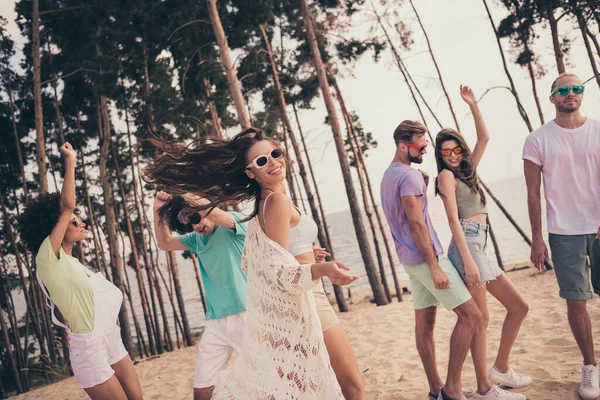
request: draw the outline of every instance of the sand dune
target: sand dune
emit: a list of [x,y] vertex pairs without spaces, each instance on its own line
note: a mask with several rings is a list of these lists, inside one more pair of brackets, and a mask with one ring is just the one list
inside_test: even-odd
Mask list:
[[[512,353],[511,364],[518,372],[529,374],[534,378],[534,386],[525,393],[529,400],[572,400],[579,399],[577,392],[581,375],[581,357],[569,329],[564,301],[559,298],[557,286],[553,272],[538,274],[529,269],[508,274],[530,304],[530,313],[525,321]],[[427,382],[414,343],[414,319],[410,295],[406,295],[403,303],[395,302],[382,308],[368,303],[354,304],[351,312],[339,315],[355,351],[364,375],[369,399],[386,400],[423,400],[427,398]],[[136,367],[141,380],[146,399],[191,399],[196,352],[195,347],[166,354],[152,360],[140,362]],[[19,400],[34,399],[87,399],[85,393],[79,389],[73,377],[17,397]],[[440,308],[435,336],[439,369],[441,376],[445,376],[448,354],[450,331],[456,318],[453,313]],[[499,341],[504,312],[502,306],[490,296],[489,301],[490,314],[488,363],[493,363]],[[600,348],[600,301],[596,296],[588,305],[591,317],[597,348]],[[475,387],[475,378],[472,362],[468,359],[463,372],[463,386]]]

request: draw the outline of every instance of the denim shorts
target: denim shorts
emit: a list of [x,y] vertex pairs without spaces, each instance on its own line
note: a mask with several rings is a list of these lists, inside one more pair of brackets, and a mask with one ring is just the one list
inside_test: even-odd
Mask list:
[[[465,219],[461,219],[461,224],[466,240],[469,251],[475,263],[479,269],[481,282],[484,283],[497,279],[503,272],[500,267],[491,263],[486,253],[488,236],[488,226],[479,223],[473,220]],[[464,263],[453,237],[449,246],[448,252],[448,256],[457,270],[462,279],[466,284],[466,276]]]
[[[592,299],[594,292],[600,296],[600,241],[595,238],[595,234],[577,235],[567,235],[549,234],[549,243],[557,280],[560,290],[559,294],[561,298],[571,300],[585,300]],[[590,283],[590,271],[591,273],[591,286]]]

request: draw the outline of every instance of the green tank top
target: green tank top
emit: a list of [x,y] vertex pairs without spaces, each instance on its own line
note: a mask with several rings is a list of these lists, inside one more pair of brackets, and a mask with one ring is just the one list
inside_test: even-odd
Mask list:
[[458,183],[456,189],[456,198],[458,210],[458,215],[460,219],[465,219],[478,214],[487,214],[486,208],[479,194],[472,191],[470,187],[462,181],[457,179]]

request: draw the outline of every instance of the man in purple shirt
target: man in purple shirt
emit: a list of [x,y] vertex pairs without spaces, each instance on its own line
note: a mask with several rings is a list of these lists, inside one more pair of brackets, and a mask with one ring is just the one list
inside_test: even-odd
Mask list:
[[[416,121],[405,120],[393,131],[396,150],[393,161],[384,174],[381,185],[382,207],[385,213],[395,244],[398,256],[410,278],[415,312],[416,325],[415,332],[417,348],[426,373],[430,388],[429,400],[465,400],[461,387],[461,377],[462,367],[471,343],[475,331],[482,322],[482,316],[455,268],[444,254],[438,237],[433,227],[428,213],[426,193],[428,178],[418,170],[411,167],[411,163],[422,163],[428,142],[425,135],[428,128]],[[437,307],[440,303],[457,314],[458,320],[451,337],[448,371],[445,386],[442,382],[437,370],[433,334]]]

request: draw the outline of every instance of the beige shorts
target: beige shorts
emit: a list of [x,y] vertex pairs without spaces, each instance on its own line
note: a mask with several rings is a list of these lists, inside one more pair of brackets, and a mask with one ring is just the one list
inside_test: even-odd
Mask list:
[[322,331],[326,331],[330,329],[336,325],[340,322],[334,310],[325,294],[323,285],[321,280],[312,290],[314,297],[316,309],[321,323]]

